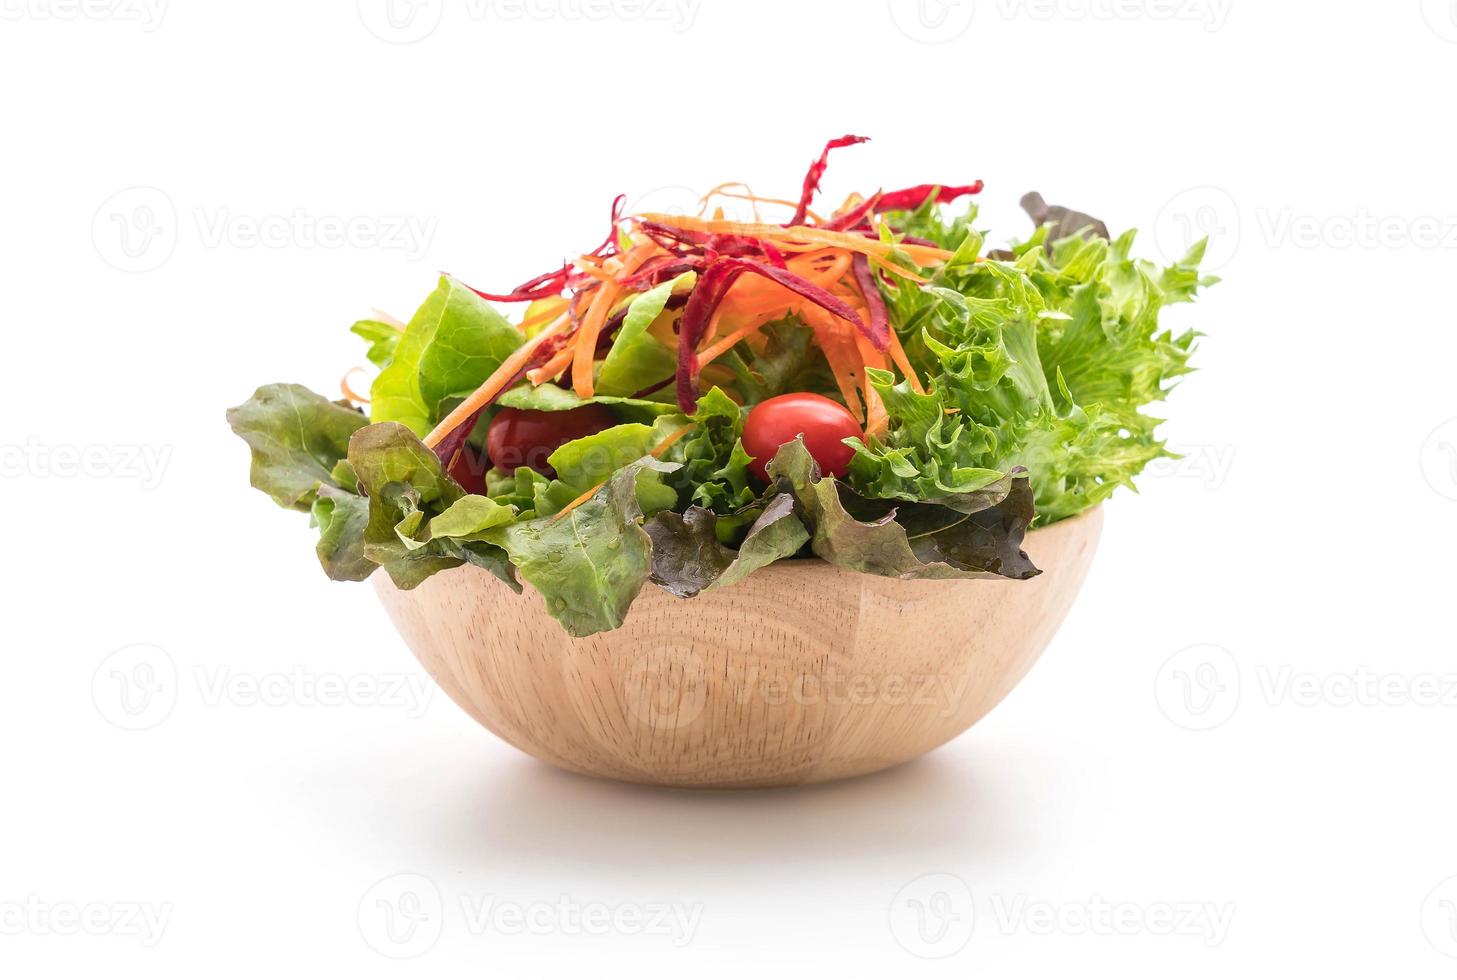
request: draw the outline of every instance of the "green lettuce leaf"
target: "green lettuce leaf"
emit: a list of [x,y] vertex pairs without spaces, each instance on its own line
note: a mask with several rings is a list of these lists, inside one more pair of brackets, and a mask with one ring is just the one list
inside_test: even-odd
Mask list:
[[695,505],[680,514],[669,511],[657,515],[644,526],[653,544],[651,578],[657,584],[681,598],[690,598],[706,590],[736,584],[756,570],[777,560],[794,556],[809,540],[809,533],[797,516],[794,499],[789,493],[773,493],[735,552],[719,542],[717,527],[719,519],[712,511]]
[[652,564],[652,543],[642,526],[643,512],[638,502],[642,482],[672,471],[678,467],[646,456],[619,469],[598,493],[562,518],[544,517],[487,530],[485,539],[505,550],[521,575],[541,593],[549,611],[572,636],[584,636],[620,627],[630,606],[648,578]]
[[364,542],[369,513],[368,501],[358,494],[326,484],[320,486],[311,510],[313,523],[321,530],[316,552],[322,566],[329,578],[338,581],[364,581],[378,566],[365,555]]
[[588,399],[582,399],[572,391],[548,382],[536,387],[523,383],[503,394],[496,403],[503,407],[543,411],[564,411],[589,404],[602,404],[610,407],[624,420],[651,422],[656,416],[678,413],[676,402],[670,402],[600,394]]
[[[675,430],[687,422],[682,415],[660,417],[652,424],[626,423],[562,445],[547,460],[557,475],[554,480],[534,488],[534,510],[539,517],[554,514],[588,491],[604,483],[623,467],[649,454]],[[640,482],[640,505],[648,515],[673,507],[678,503],[678,492],[663,484],[652,471],[642,469]]]
[[[1003,578],[1025,579],[1040,574],[1020,546],[1034,513],[1031,490],[1025,475],[1012,478],[1007,495],[999,502],[972,515],[933,505],[921,505],[910,528],[898,520],[898,508],[879,502],[881,514],[855,516],[847,507],[836,480],[820,476],[819,469],[800,438],[783,446],[767,467],[769,474],[793,492],[812,531],[811,549],[824,560],[852,570],[902,579]],[[858,498],[858,505],[871,506],[868,498]]]
[[669,482],[679,489],[679,503],[690,503],[711,509],[721,516],[736,512],[754,503],[758,495],[749,485],[748,466],[752,459],[743,448],[741,440],[745,411],[717,386],[701,397],[691,420],[694,424],[693,430],[668,450],[666,458],[683,466]]
[[366,355],[370,362],[382,369],[388,366],[392,360],[404,331],[391,323],[375,320],[362,320],[357,322],[350,328],[352,332],[370,343]]
[[398,588],[412,589],[433,574],[469,562],[491,571],[513,588],[520,589],[502,551],[485,540],[488,532],[513,517],[512,510],[485,497],[469,495],[445,473],[436,455],[405,425],[393,422],[373,424],[357,431],[351,440],[349,458],[368,497],[368,519],[364,531],[363,556],[384,568]]
[[[857,442],[848,482],[864,497],[939,504],[974,512],[981,489],[996,488],[1013,466],[1027,466],[1035,494],[1038,525],[1065,519],[1100,503],[1157,457],[1169,455],[1155,431],[1160,420],[1142,412],[1145,405],[1162,399],[1188,367],[1196,333],[1174,336],[1157,325],[1164,304],[1185,301],[1215,279],[1198,275],[1203,243],[1167,269],[1131,258],[1132,232],[1112,242],[1087,232],[1047,243],[1048,224],[1012,253],[1012,261],[975,261],[982,238],[964,227],[931,235],[928,217],[920,232],[959,251],[924,287],[901,280],[884,291],[910,357],[928,367],[928,392],[921,396],[888,373],[870,369],[868,377],[886,404],[889,422],[886,435]],[[1085,217],[1063,209],[1058,213],[1086,228]]]
[[535,516],[536,495],[538,488],[545,489],[549,483],[546,477],[526,466],[521,466],[511,474],[494,468],[486,473],[487,494],[497,503],[515,508],[520,519],[529,519]]
[[599,395],[630,396],[674,375],[677,364],[677,354],[646,330],[660,316],[672,292],[688,288],[696,274],[688,272],[637,297],[632,301],[622,325],[600,368],[595,381],[595,389]]
[[437,288],[418,310],[399,339],[391,360],[376,378],[371,389],[371,422],[400,422],[422,437],[446,413],[445,402],[461,399],[473,392],[525,340],[522,334],[485,301],[467,287],[450,277],[442,277]]
[[251,449],[251,484],[269,495],[279,506],[306,511],[312,507],[317,489],[321,486],[342,486],[335,481],[334,470],[347,452],[351,434],[368,423],[364,416],[353,408],[329,400],[297,384],[273,384],[260,387],[249,400],[225,413],[230,427]]

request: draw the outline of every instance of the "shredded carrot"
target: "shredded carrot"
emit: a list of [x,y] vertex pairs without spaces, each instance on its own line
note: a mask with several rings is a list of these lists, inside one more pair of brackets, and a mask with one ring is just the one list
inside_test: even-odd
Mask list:
[[572,363],[574,392],[582,399],[592,398],[594,391],[593,365],[598,337],[612,307],[623,289],[617,280],[631,274],[660,247],[648,240],[635,245],[622,259],[620,268],[614,268],[615,260],[610,260],[604,265],[614,276],[613,281],[603,282],[583,319],[574,342],[575,354]]
[[564,314],[557,319],[507,357],[492,375],[431,431],[425,438],[425,444],[432,448],[492,400],[501,390],[530,360],[537,347],[569,326],[571,321],[569,314]]
[[579,271],[590,277],[602,282],[609,282],[615,278],[612,272],[594,265],[584,265],[579,267]]
[[[717,186],[709,190],[699,201],[701,208],[706,210],[707,203],[715,196],[747,201],[756,205],[761,204],[768,204],[787,207],[793,209],[797,206],[797,202],[777,198],[761,197],[754,194],[747,184],[740,182],[728,182]],[[818,223],[823,223],[823,219],[813,211],[807,211],[808,216]],[[730,187],[742,187],[745,193],[734,193],[724,189]],[[758,213],[756,206],[755,211],[756,217]]]
[[905,269],[883,258],[876,258],[875,264],[889,272],[918,284],[927,284],[930,280],[918,273]]
[[789,312],[787,308],[783,310],[765,312],[755,315],[745,324],[739,327],[700,352],[699,359],[700,366],[706,366],[738,343],[759,330],[768,323],[781,318]]
[[[528,315],[516,326],[522,333],[526,333],[530,328],[538,324],[549,322],[557,317],[565,306],[567,300],[563,299],[558,302],[551,303],[549,307],[535,314]],[[548,301],[537,301],[544,304]]]
[[893,326],[889,331],[890,339],[890,347],[889,351],[892,361],[901,371],[916,393],[924,395],[925,389],[917,373],[907,357],[900,340]]
[[[866,407],[866,433],[875,436],[884,436],[888,423],[888,416],[881,397],[871,384],[868,373],[861,373],[861,387]],[[873,367],[884,369],[886,365],[885,356],[875,349],[864,335],[856,331],[854,335],[855,344],[863,364],[867,367]]]
[[370,398],[366,396],[362,396],[356,393],[352,388],[350,384],[350,379],[352,375],[363,370],[361,367],[356,366],[349,369],[340,380],[340,389],[345,398],[360,404],[370,404]]
[[783,227],[776,225],[715,220],[677,215],[649,213],[635,216],[640,220],[646,220],[677,228],[715,234],[726,234],[817,246],[832,245],[882,258],[894,250],[901,250],[913,259],[924,258],[930,261],[947,261],[955,254],[943,249],[907,243],[888,243],[854,234],[804,226]]
[[[577,497],[551,518],[552,524],[560,520],[589,500],[607,484],[605,480]],[[693,422],[679,428],[665,438],[663,442],[653,449],[650,454],[653,458],[660,459],[667,450],[695,427]]]
[[573,362],[575,351],[570,345],[562,349],[543,365],[528,372],[526,376],[532,385],[537,386],[557,376]]
[[813,331],[816,341],[824,353],[842,397],[856,418],[863,418],[863,411],[858,390],[860,377],[863,373],[863,366],[859,360],[854,341],[847,337],[839,327],[835,318],[812,304],[800,304],[795,311]]
[[893,362],[911,386],[912,390],[921,395],[926,394],[926,389],[913,365],[909,361],[897,335],[892,328],[890,355]]

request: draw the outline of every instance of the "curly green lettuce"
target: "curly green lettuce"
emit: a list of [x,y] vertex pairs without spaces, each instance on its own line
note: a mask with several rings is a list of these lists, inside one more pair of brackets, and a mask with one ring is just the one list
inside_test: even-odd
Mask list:
[[1165,268],[1132,258],[1133,231],[1111,241],[1084,232],[1049,243],[1047,224],[1003,261],[981,255],[982,238],[968,225],[911,220],[910,227],[957,251],[925,287],[902,280],[882,286],[897,330],[914,361],[931,366],[926,394],[871,368],[871,381],[885,402],[890,421],[886,436],[857,442],[849,481],[856,491],[870,497],[954,504],[1018,465],[1028,468],[1040,526],[1069,518],[1105,500],[1120,486],[1134,487],[1134,478],[1152,460],[1171,455],[1155,431],[1161,420],[1145,413],[1146,405],[1163,399],[1176,379],[1187,372],[1197,334],[1191,330],[1176,336],[1158,326],[1163,306],[1191,300],[1199,288],[1218,281],[1198,273],[1205,243],[1196,244],[1184,258]]

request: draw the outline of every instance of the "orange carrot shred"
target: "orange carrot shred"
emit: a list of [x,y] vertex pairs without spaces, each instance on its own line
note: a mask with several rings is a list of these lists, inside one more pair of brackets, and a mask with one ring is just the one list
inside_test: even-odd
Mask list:
[[654,242],[644,242],[634,246],[623,258],[620,269],[613,269],[614,281],[604,282],[598,289],[579,328],[574,342],[575,354],[572,363],[573,388],[578,397],[585,399],[593,397],[594,391],[593,367],[598,337],[615,301],[621,292],[621,286],[615,280],[632,274],[658,247]]
[[437,425],[424,439],[425,445],[433,449],[436,445],[490,402],[511,379],[527,364],[538,347],[552,337],[560,333],[570,325],[570,316],[564,314],[508,356],[491,376]]

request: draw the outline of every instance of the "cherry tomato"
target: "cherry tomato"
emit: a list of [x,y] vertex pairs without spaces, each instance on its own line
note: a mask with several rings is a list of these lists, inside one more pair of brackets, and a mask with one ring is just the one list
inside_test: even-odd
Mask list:
[[563,444],[598,432],[618,424],[614,415],[602,405],[586,405],[570,410],[553,412],[504,408],[492,419],[487,432],[487,454],[494,467],[510,472],[521,466],[527,466],[548,477],[556,475],[547,461],[550,455]]
[[825,475],[844,476],[855,450],[842,443],[847,437],[863,437],[862,429],[853,414],[842,405],[826,397],[811,393],[791,393],[768,399],[753,408],[746,419],[742,440],[746,452],[754,458],[749,468],[763,483],[769,480],[765,467],[782,445],[802,435],[806,447]]
[[482,495],[486,494],[485,472],[490,468],[487,460],[471,445],[465,444],[447,472],[468,493]]

